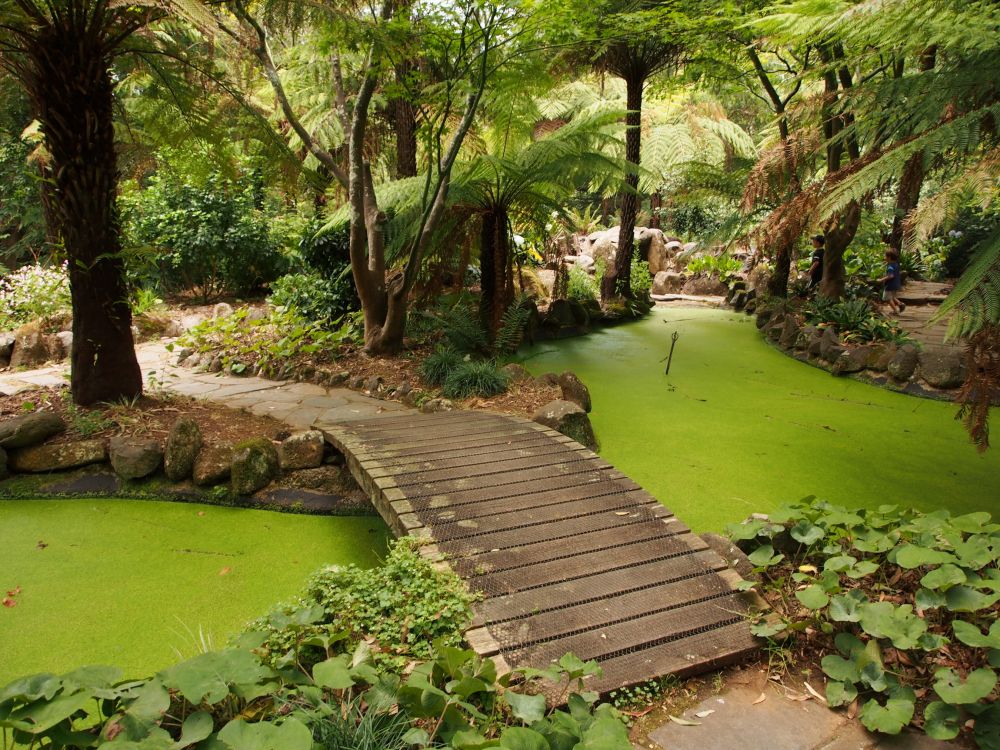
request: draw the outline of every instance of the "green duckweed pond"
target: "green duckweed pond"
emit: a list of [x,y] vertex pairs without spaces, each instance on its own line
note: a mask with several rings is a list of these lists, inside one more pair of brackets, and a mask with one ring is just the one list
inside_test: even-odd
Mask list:
[[0,686],[19,676],[40,672],[65,672],[85,664],[109,664],[121,667],[127,676],[144,676],[199,651],[205,643],[221,647],[249,621],[297,595],[310,574],[325,564],[377,565],[385,550],[389,533],[379,518],[311,516],[183,503],[106,499],[0,500],[0,597],[13,601],[14,606],[0,606]]
[[[901,394],[848,378],[838,378],[786,356],[763,341],[751,317],[707,308],[659,308],[641,321],[599,331],[582,338],[540,343],[525,352],[524,364],[534,374],[572,370],[588,385],[594,401],[592,420],[603,457],[641,484],[696,531],[721,530],[726,524],[810,495],[854,507],[872,507],[889,503],[929,510],[945,507],[955,513],[984,510],[1000,514],[1000,447],[978,455],[956,417],[955,405]],[[679,333],[669,376],[663,373],[672,332]]]

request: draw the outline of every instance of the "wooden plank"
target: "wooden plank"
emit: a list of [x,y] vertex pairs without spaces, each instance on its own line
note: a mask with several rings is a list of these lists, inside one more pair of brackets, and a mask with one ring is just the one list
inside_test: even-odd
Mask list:
[[402,487],[462,479],[482,478],[503,475],[507,478],[519,478],[528,470],[552,469],[584,462],[591,468],[612,468],[610,464],[587,457],[571,451],[555,451],[550,449],[547,453],[527,457],[509,456],[502,454],[487,457],[476,465],[468,465],[410,472],[393,473],[398,486]]
[[726,564],[718,555],[708,550],[672,558],[670,565],[665,567],[661,561],[653,561],[630,567],[604,572],[585,578],[563,581],[512,594],[497,596],[475,604],[474,624],[503,621],[599,600],[622,593],[642,589],[663,582],[679,581],[702,575],[708,570],[725,570]]
[[555,582],[592,576],[606,571],[627,568],[650,561],[667,560],[671,558],[690,554],[693,548],[687,535],[660,537],[657,541],[642,541],[622,545],[609,550],[591,551],[511,570],[497,571],[488,574],[469,577],[466,582],[472,590],[497,595],[522,591]]
[[[490,551],[466,556],[449,558],[454,571],[464,577],[479,574],[483,571],[494,572],[527,566],[561,558],[576,549],[607,550],[623,543],[639,542],[663,537],[666,530],[661,519],[655,519],[624,525],[615,525],[610,527],[572,536],[563,543],[555,544],[548,540],[528,545],[523,545],[505,550]],[[708,546],[699,537],[690,537],[690,543],[696,549],[704,549]]]
[[453,520],[455,512],[460,512],[463,518],[470,519],[497,514],[518,513],[526,509],[571,503],[597,497],[623,495],[630,496],[637,505],[646,505],[656,502],[651,496],[640,490],[624,490],[612,482],[579,485],[562,490],[551,490],[518,495],[514,497],[461,503],[459,496],[455,502],[449,501],[433,503],[425,503],[420,500],[415,500],[412,506],[418,510],[430,521],[441,523]]
[[374,440],[387,445],[411,442],[416,438],[426,439],[435,438],[444,438],[458,436],[469,436],[477,434],[504,432],[509,429],[507,425],[490,420],[480,420],[468,423],[460,421],[452,421],[423,425],[416,423],[411,427],[394,430],[379,430],[374,428],[370,430],[360,430],[355,433],[363,441]]
[[601,661],[603,676],[589,679],[586,684],[587,689],[594,690],[603,694],[624,687],[647,681],[668,674],[684,677],[723,667],[750,656],[760,649],[761,643],[752,637],[745,622],[739,622],[698,634],[670,643],[638,651]]
[[455,447],[433,443],[426,444],[417,449],[400,451],[394,449],[385,451],[375,450],[368,451],[370,456],[380,462],[398,462],[399,470],[404,471],[408,463],[433,465],[437,460],[458,454],[469,460],[477,461],[483,456],[512,449],[517,450],[529,449],[551,445],[551,438],[533,431],[524,431],[520,433],[502,433],[484,440],[467,441]]
[[[594,460],[582,456],[575,451],[557,449],[544,435],[542,440],[547,441],[518,446],[507,446],[501,450],[486,454],[477,452],[443,459],[411,461],[397,460],[393,467],[393,472],[400,484],[405,484],[409,478],[456,469],[476,472],[483,464],[500,465],[505,472],[551,463],[555,457],[558,460],[568,460],[572,456],[574,460]],[[429,481],[430,477],[422,476],[423,481]],[[508,462],[526,462],[518,464]]]
[[571,606],[528,617],[489,625],[489,629],[505,642],[515,642],[525,645],[551,640],[588,630],[606,628],[612,624],[630,620],[642,615],[663,612],[693,603],[730,595],[732,590],[728,582],[714,571],[706,571],[703,575],[674,582],[658,584],[631,592],[616,594],[600,600]]
[[623,491],[642,490],[639,486],[616,471],[607,471],[602,475],[595,475],[591,472],[578,473],[554,478],[550,481],[541,481],[509,484],[462,490],[424,495],[415,495],[411,492],[406,493],[416,507],[442,507],[454,504],[466,504],[483,501],[509,499],[512,508],[516,508],[516,498],[540,492],[556,491],[562,488],[568,489],[585,485],[603,485],[609,482],[616,482],[621,486]]
[[575,475],[585,475],[595,481],[600,481],[615,475],[613,470],[602,467],[596,467],[587,460],[552,464],[548,466],[511,473],[499,477],[492,474],[481,476],[429,482],[413,482],[398,485],[406,492],[408,497],[415,498],[448,493],[473,491],[478,489],[505,492],[508,496],[531,490],[531,486],[538,486],[544,489],[553,489],[559,485],[563,478]]
[[524,437],[537,437],[539,433],[532,429],[505,430],[499,429],[488,432],[470,435],[458,434],[448,438],[440,438],[430,441],[417,437],[419,430],[415,430],[408,441],[400,442],[392,442],[382,441],[375,437],[359,441],[367,446],[374,456],[388,454],[395,457],[404,453],[415,455],[422,451],[431,452],[439,452],[451,450],[459,450],[463,448],[473,449],[481,443],[488,444],[498,440],[512,439]]
[[523,648],[504,650],[508,660],[513,666],[547,664],[567,653],[572,653],[584,660],[595,659],[601,660],[612,656],[665,644],[695,634],[703,629],[716,628],[745,620],[746,608],[737,594],[729,594],[723,597],[646,615],[605,627],[588,630],[574,635]]
[[[564,543],[572,537],[592,531],[619,528],[623,527],[622,519],[609,514],[583,516],[563,521],[557,530],[546,524],[517,528],[491,533],[471,533],[464,537],[452,536],[446,539],[439,536],[436,527],[431,527],[430,534],[448,554],[453,556],[478,554],[482,552],[499,551],[522,545],[546,542],[554,544]],[[670,531],[674,533],[686,532],[687,528],[662,506],[647,506],[651,517],[661,516],[661,522],[670,526]],[[649,518],[638,519],[644,521]]]

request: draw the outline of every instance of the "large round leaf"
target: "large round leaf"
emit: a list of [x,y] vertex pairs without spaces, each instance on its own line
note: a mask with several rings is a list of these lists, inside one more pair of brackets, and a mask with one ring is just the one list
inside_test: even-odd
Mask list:
[[935,672],[935,678],[934,689],[944,702],[951,704],[970,704],[975,703],[990,695],[997,682],[997,674],[991,669],[985,667],[971,671],[964,680],[954,671],[950,669],[940,669]]
[[860,712],[859,717],[865,727],[872,731],[880,732],[888,734],[898,734],[910,721],[914,715],[915,696],[912,690],[906,689],[896,690],[883,707],[874,698],[866,702]]

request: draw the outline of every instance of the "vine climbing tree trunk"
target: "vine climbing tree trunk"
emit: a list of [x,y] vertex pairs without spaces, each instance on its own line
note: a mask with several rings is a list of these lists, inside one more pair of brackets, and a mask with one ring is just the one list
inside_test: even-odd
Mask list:
[[113,122],[113,81],[110,71],[113,46],[99,31],[101,8],[91,8],[86,12],[57,14],[39,33],[35,43],[28,52],[28,75],[25,83],[44,133],[53,179],[51,210],[68,260],[73,318],[73,342],[71,356],[71,391],[75,402],[82,405],[133,397],[142,393],[142,379],[134,348],[131,313],[125,276],[116,203],[117,169]]

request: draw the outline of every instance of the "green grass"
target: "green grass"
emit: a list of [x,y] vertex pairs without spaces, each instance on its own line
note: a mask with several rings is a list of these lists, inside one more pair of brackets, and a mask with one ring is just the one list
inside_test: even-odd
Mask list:
[[[1000,479],[1000,447],[979,456],[955,416],[956,406],[900,394],[830,374],[792,359],[763,343],[752,318],[714,310],[690,308],[654,311],[647,319],[580,338],[540,344],[524,362],[534,374],[571,369],[588,385],[594,400],[593,422],[603,456],[651,492],[695,530],[721,530],[725,524],[811,494],[854,507],[891,503],[931,510],[943,507],[958,513],[979,510],[996,512]],[[665,358],[673,330],[679,332],[670,375],[664,376]]]
[[0,607],[0,685],[22,675],[44,671],[63,672],[85,664],[111,664],[123,668],[127,676],[144,676],[198,651],[199,632],[206,634],[219,648],[247,622],[300,592],[309,573],[328,563],[375,565],[385,549],[388,532],[378,518],[320,517],[169,502],[113,500],[1,500],[0,505],[0,596],[20,585],[15,608]]

